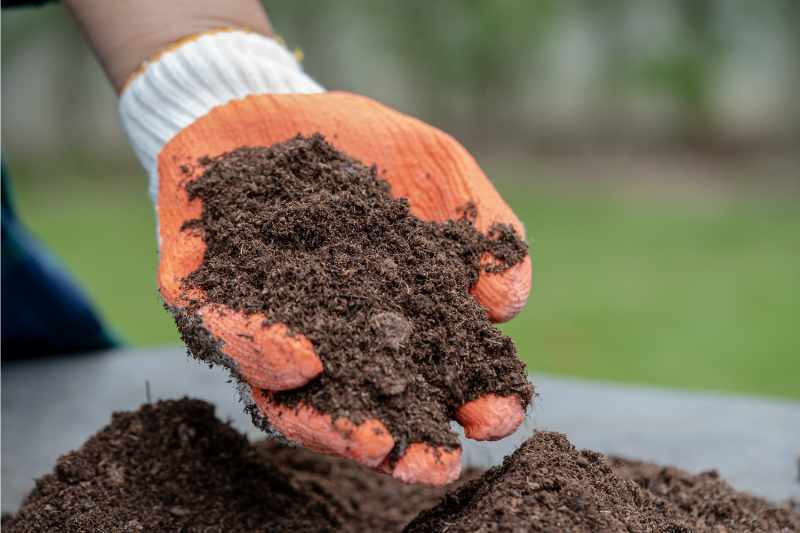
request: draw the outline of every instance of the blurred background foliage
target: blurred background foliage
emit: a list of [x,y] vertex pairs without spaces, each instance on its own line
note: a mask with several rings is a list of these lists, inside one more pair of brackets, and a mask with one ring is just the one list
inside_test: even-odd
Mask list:
[[[800,329],[796,324],[800,308],[800,121],[800,2],[793,0],[543,0],[362,2],[353,0],[265,2],[276,31],[305,54],[305,69],[329,88],[363,93],[439,126],[459,138],[474,154],[527,225],[534,256],[534,291],[527,309],[506,327],[532,371],[670,386],[800,397]],[[22,217],[71,269],[115,329],[133,345],[179,342],[170,318],[160,307],[155,286],[156,244],[145,178],[119,130],[114,95],[62,5],[4,12],[2,19],[2,142]]]

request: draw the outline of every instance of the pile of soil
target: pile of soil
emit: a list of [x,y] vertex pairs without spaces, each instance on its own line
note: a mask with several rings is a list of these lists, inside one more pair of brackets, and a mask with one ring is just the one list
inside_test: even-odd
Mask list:
[[685,514],[693,530],[732,531],[748,531],[781,532],[800,531],[800,509],[790,503],[783,506],[776,506],[765,500],[737,491],[720,478],[718,472],[711,470],[697,474],[691,474],[680,469],[617,457],[608,457],[609,462],[617,475],[635,482],[644,489],[668,501]]
[[597,452],[576,450],[563,434],[542,432],[536,434],[499,466],[489,470],[481,477],[448,494],[437,507],[423,512],[406,528],[407,533],[434,532],[581,532],[609,531],[632,532],[785,532],[800,531],[800,515],[786,507],[776,507],[763,500],[735,491],[715,474],[709,473],[694,476],[673,468],[666,468],[619,459],[609,459]]
[[[324,374],[302,388],[276,394],[275,401],[291,407],[302,401],[325,413],[359,422],[372,417],[383,421],[397,442],[392,457],[399,457],[409,442],[423,442],[455,448],[458,442],[448,423],[459,406],[488,392],[518,395],[526,407],[533,393],[512,341],[491,324],[484,309],[468,293],[482,271],[498,274],[523,260],[528,250],[509,225],[496,224],[484,235],[475,229],[476,207],[464,205],[461,219],[442,223],[425,222],[410,214],[408,200],[392,198],[389,185],[371,168],[334,149],[321,135],[295,138],[269,147],[243,147],[212,159],[204,158],[197,169],[185,168],[189,196],[203,201],[202,218],[185,223],[183,231],[200,231],[207,247],[202,265],[184,281],[186,288],[202,288],[208,300],[247,313],[264,313],[268,323],[283,323],[309,339],[324,365]],[[177,318],[185,342],[195,356],[211,362],[224,361],[217,344],[191,318],[191,307]]]
[[214,417],[213,406],[201,401],[185,399],[146,405],[135,412],[115,413],[110,424],[88,440],[83,447],[60,458],[53,472],[41,478],[16,515],[3,518],[2,529],[7,532],[70,531],[180,531],[209,533],[219,531],[354,531],[408,532],[545,531],[783,532],[800,531],[800,513],[733,490],[713,472],[693,475],[671,468],[604,456],[590,451],[577,451],[562,434],[538,433],[499,466],[482,474],[469,470],[459,482],[446,489],[408,485],[340,458],[324,456],[271,441],[250,444],[245,437]]
[[111,424],[92,437],[78,450],[60,457],[53,472],[40,479],[15,516],[3,517],[3,532],[78,531],[171,531],[203,532],[276,531],[400,531],[422,509],[433,506],[441,497],[445,489],[410,486],[347,461],[265,441],[252,446],[243,435],[215,418],[213,406],[201,401],[185,399],[142,406],[137,412],[114,413]]

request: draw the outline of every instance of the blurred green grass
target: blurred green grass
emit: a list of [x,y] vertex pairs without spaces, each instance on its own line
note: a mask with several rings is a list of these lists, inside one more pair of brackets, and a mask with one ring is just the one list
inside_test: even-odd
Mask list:
[[[632,198],[601,186],[584,195],[552,179],[523,184],[509,179],[512,170],[499,168],[493,172],[499,187],[526,225],[533,246],[535,287],[527,309],[504,328],[515,340],[530,369],[590,378],[688,388],[800,398],[800,330],[797,325],[800,271],[800,205],[795,198],[687,198],[666,200],[652,195]],[[128,342],[137,346],[179,342],[173,324],[159,302],[155,285],[156,250],[152,210],[142,175],[106,176],[76,174],[74,170],[47,180],[27,179],[32,170],[12,168],[20,213],[31,228],[55,252],[82,283],[117,332]],[[92,168],[73,164],[62,168]]]

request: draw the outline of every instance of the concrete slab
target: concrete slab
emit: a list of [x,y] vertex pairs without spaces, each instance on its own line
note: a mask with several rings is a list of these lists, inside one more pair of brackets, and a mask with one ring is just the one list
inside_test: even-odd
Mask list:
[[[540,396],[524,425],[514,436],[496,443],[465,442],[465,461],[485,466],[496,464],[536,429],[564,431],[577,446],[677,466],[696,472],[714,467],[737,488],[778,501],[791,497],[800,498],[797,461],[800,454],[800,402],[633,387],[538,375],[532,377]],[[262,435],[242,412],[237,393],[222,368],[211,369],[187,357],[182,347],[145,350],[129,350],[35,361],[2,363],[2,511],[13,511],[33,485],[33,480],[51,470],[58,456],[77,447],[108,422],[112,411],[134,409],[146,401],[146,382],[150,385],[151,399],[177,398],[186,395],[205,399],[217,405],[217,413],[256,440]]]

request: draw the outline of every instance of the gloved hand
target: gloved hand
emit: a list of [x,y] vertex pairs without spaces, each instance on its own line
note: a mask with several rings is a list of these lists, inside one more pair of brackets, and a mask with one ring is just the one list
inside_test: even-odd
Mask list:
[[[477,208],[476,227],[483,232],[496,222],[509,223],[524,237],[524,228],[462,145],[441,131],[362,96],[338,92],[325,92],[302,71],[293,56],[272,39],[243,31],[221,31],[188,38],[153,59],[127,82],[121,97],[122,123],[151,178],[151,190],[156,206],[160,255],[158,282],[163,299],[185,325],[199,325],[217,339],[222,353],[209,356],[228,365],[250,385],[253,400],[270,425],[289,439],[314,450],[348,457],[371,467],[388,469],[384,460],[395,442],[380,420],[368,420],[358,424],[328,416],[305,404],[291,409],[272,403],[268,392],[298,388],[319,375],[324,368],[311,343],[301,335],[289,336],[284,325],[263,326],[264,315],[248,315],[210,303],[188,310],[190,300],[203,302],[204,296],[197,289],[188,293],[181,281],[202,264],[205,245],[198,232],[182,231],[183,223],[201,217],[201,200],[189,201],[185,190],[186,168],[205,156],[213,157],[241,146],[268,146],[300,134],[322,133],[334,146],[366,164],[376,164],[396,195],[408,198],[412,213],[423,220],[440,221],[460,216],[458,208],[472,201]],[[471,292],[495,321],[505,321],[517,314],[526,302],[531,282],[531,264],[529,258],[501,274],[483,273]],[[482,440],[502,438],[517,428],[524,416],[519,398],[488,395],[464,404],[455,415],[469,437]],[[443,484],[457,477],[460,470],[460,450],[432,453],[427,443],[412,443],[391,471],[394,476],[408,482]]]

